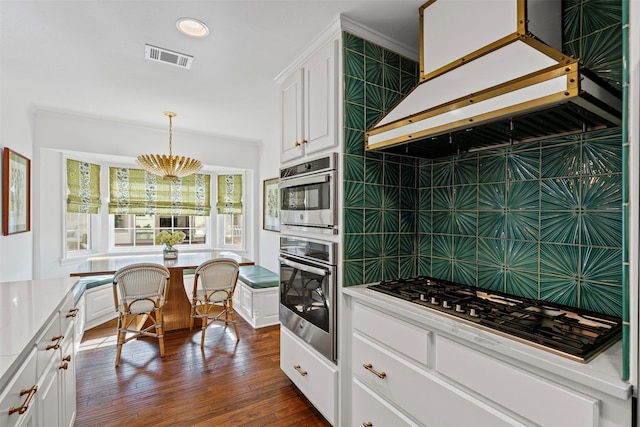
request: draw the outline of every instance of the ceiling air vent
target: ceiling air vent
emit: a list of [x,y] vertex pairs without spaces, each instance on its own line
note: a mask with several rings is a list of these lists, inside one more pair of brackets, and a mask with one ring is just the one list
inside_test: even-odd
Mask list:
[[145,44],[145,58],[154,61],[161,62],[183,68],[190,69],[193,61],[193,56],[188,55],[163,48],[147,44]]

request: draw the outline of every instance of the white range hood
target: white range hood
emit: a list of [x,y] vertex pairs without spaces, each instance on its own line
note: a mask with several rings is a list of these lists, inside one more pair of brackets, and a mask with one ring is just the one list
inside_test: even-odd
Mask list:
[[366,133],[366,150],[380,150],[419,157],[432,158],[455,154],[485,147],[531,141],[545,138],[619,126],[622,106],[621,97],[618,91],[582,67],[579,61],[560,52],[562,33],[561,1],[554,0],[431,0],[420,8],[421,28],[421,82],[395,107]]

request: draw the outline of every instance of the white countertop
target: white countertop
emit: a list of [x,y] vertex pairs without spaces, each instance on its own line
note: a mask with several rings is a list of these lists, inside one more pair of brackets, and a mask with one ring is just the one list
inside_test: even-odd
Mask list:
[[59,309],[65,298],[73,289],[78,280],[77,276],[70,278],[8,282],[0,283],[0,392],[4,387],[10,378],[31,349],[37,337],[42,331],[53,314]]
[[387,310],[414,323],[420,324],[431,330],[449,335],[471,343],[474,348],[485,351],[491,354],[517,360],[518,366],[544,372],[549,378],[562,382],[562,378],[582,384],[621,399],[629,399],[631,395],[631,384],[622,380],[622,341],[618,342],[586,364],[574,361],[557,355],[475,327],[441,314],[437,311],[426,309],[413,303],[374,291],[366,289],[366,285],[344,287],[341,292],[355,299]]

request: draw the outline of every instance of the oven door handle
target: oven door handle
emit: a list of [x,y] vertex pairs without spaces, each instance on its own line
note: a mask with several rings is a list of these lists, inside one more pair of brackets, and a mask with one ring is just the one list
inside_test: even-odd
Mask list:
[[301,177],[289,180],[281,181],[279,189],[281,189],[306,185],[317,184],[321,184],[327,182],[329,182],[331,178],[330,174],[320,174],[318,175],[305,177]]
[[304,264],[299,263],[282,257],[278,257],[279,261],[286,265],[299,270],[305,271],[322,276],[326,276],[330,274],[330,271],[324,269],[311,266]]

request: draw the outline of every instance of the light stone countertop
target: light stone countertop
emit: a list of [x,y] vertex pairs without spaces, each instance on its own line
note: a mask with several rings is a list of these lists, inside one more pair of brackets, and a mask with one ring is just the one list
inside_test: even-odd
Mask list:
[[64,301],[66,296],[71,292],[78,281],[77,277],[67,278],[6,282],[0,283],[0,394],[24,359],[35,344],[36,339]]

